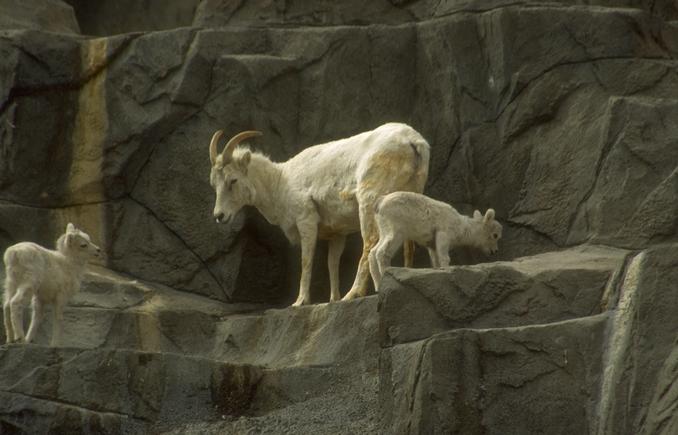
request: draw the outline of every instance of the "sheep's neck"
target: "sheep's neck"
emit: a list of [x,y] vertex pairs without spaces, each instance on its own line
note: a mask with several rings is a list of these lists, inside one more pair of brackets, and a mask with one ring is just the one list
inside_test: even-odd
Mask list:
[[455,243],[462,246],[466,246],[470,245],[473,239],[474,225],[473,227],[472,218],[462,215],[460,215],[457,224],[458,230],[456,238]]
[[263,155],[253,154],[248,170],[249,178],[256,190],[256,194],[252,205],[259,210],[269,223],[277,225],[282,223],[283,217],[285,213],[285,206],[280,200],[285,188],[285,182],[282,169],[278,163],[273,162]]
[[68,248],[57,250],[63,256],[63,261],[67,263],[72,267],[68,268],[73,271],[73,272],[76,277],[80,277],[84,275],[85,268],[87,263],[87,259],[80,258],[70,252]]

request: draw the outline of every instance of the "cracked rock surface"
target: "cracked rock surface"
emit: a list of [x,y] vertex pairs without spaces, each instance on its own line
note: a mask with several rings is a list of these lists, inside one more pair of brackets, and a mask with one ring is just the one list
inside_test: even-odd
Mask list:
[[[671,0],[516,1],[498,0],[252,1],[0,0],[0,249],[27,239],[50,247],[69,221],[89,232],[105,253],[65,312],[65,337],[59,348],[49,348],[50,315],[32,345],[4,344],[0,347],[0,433],[328,433],[515,434],[536,433],[671,434],[678,432],[678,343],[676,336],[678,245],[678,8]],[[430,270],[422,254],[415,269],[390,268],[380,294],[352,302],[283,309],[297,296],[299,252],[255,210],[246,209],[228,225],[215,225],[212,216],[214,193],[209,184],[208,143],[214,131],[260,130],[265,134],[248,145],[280,162],[311,145],[365,131],[390,120],[410,123],[430,142],[432,156],[426,193],[467,213],[493,207],[505,230],[497,259],[464,249],[453,251],[453,268]],[[325,243],[319,243],[313,271],[312,298],[316,303],[329,300]],[[361,241],[353,236],[342,259],[341,290],[346,292],[355,272]]]

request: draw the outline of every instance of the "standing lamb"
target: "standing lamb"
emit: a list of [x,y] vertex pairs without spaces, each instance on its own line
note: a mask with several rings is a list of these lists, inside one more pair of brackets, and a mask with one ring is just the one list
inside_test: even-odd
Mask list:
[[[5,252],[4,259],[6,270],[5,289],[3,301],[4,322],[7,342],[31,342],[34,338],[43,315],[43,304],[52,304],[54,310],[53,331],[51,341],[53,347],[60,341],[64,308],[69,298],[79,291],[86,264],[91,257],[100,255],[100,248],[91,242],[89,235],[69,223],[66,229],[66,233],[59,237],[56,250],[50,250],[32,242],[22,242],[9,247]],[[24,337],[23,310],[30,297],[32,304],[32,316],[27,335]]]
[[[374,219],[374,203],[378,197],[394,191],[407,191],[422,192],[428,176],[430,148],[425,139],[410,126],[399,123],[388,123],[377,128],[348,138],[306,148],[286,162],[273,162],[265,156],[237,146],[240,141],[262,134],[255,131],[242,132],[232,138],[221,153],[217,155],[217,144],[223,134],[220,130],[215,133],[210,144],[210,159],[212,164],[210,182],[216,193],[214,216],[218,223],[227,223],[245,205],[254,205],[270,223],[280,226],[290,241],[301,244],[301,274],[298,297],[294,305],[310,303],[310,277],[317,238],[328,240],[328,261],[331,301],[339,300],[339,261],[348,234],[360,231],[363,239],[363,250],[355,280],[344,300],[366,295],[369,281],[368,254],[378,239]],[[405,251],[406,263],[411,263],[413,246],[409,241]]]
[[431,259],[432,267],[447,267],[450,261],[449,250],[454,247],[465,246],[479,248],[487,255],[496,253],[498,249],[498,242],[502,235],[502,226],[494,219],[495,213],[493,209],[488,209],[484,216],[476,209],[472,218],[460,214],[450,205],[430,198],[421,194],[409,192],[394,192],[377,200],[375,217],[380,240],[369,255],[370,269],[375,288],[377,288],[386,267],[388,267],[395,252],[403,240],[411,240],[427,248]]

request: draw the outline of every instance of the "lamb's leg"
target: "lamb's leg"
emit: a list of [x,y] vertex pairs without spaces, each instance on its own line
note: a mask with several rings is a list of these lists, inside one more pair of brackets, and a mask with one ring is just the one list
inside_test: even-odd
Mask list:
[[380,248],[375,255],[377,261],[380,278],[383,277],[384,272],[386,268],[390,267],[392,258],[395,254],[397,249],[400,244],[401,240],[400,240],[394,236],[387,236],[383,238],[383,244]]
[[369,255],[370,267],[370,272],[372,276],[376,291],[379,291],[380,284],[382,279],[385,268],[389,267],[393,256],[399,244],[392,237],[384,236],[380,240],[372,250]]
[[368,256],[369,266],[370,272],[375,290],[378,291],[379,287],[379,284],[381,280],[381,275],[376,257],[376,253],[380,247],[380,243],[377,244],[370,252]]
[[335,302],[341,299],[339,288],[339,270],[340,258],[344,250],[346,238],[345,236],[339,236],[329,240],[328,245],[328,264],[330,283],[330,302]]
[[28,343],[32,342],[34,338],[41,321],[43,318],[43,305],[41,301],[34,295],[32,299],[32,315],[30,325],[26,337],[26,342]]
[[9,297],[5,297],[3,301],[3,312],[4,324],[6,336],[6,342],[9,343],[13,342],[15,338],[12,326],[10,304]]
[[20,342],[25,339],[23,324],[23,312],[26,300],[30,290],[28,286],[23,285],[18,288],[16,292],[12,297],[10,302],[11,320],[15,341]]
[[344,301],[367,295],[368,282],[370,278],[369,263],[368,264],[369,253],[376,244],[378,239],[378,234],[374,217],[374,207],[373,202],[362,202],[359,207],[359,214],[362,238],[363,240],[363,249],[361,257],[359,261],[358,268],[354,282],[349,292],[343,298]]
[[439,267],[448,267],[450,262],[449,251],[449,238],[447,234],[443,232],[438,232],[436,235],[436,252],[439,264],[438,268]]
[[13,342],[15,338],[12,325],[11,316],[11,312],[10,301],[15,292],[15,288],[14,281],[10,278],[9,273],[5,281],[5,290],[3,296],[3,314],[4,324],[6,336],[6,342],[9,343]]
[[431,248],[427,248],[431,262],[431,267],[434,268],[439,268],[440,266],[437,255],[435,249]]
[[305,222],[298,224],[298,228],[301,241],[301,273],[299,295],[293,306],[298,306],[310,303],[310,285],[313,261],[317,238],[317,221],[312,222]]
[[61,342],[61,338],[63,329],[63,325],[64,303],[59,301],[58,301],[53,304],[54,319],[53,320],[52,335],[50,345],[52,347],[57,347]]

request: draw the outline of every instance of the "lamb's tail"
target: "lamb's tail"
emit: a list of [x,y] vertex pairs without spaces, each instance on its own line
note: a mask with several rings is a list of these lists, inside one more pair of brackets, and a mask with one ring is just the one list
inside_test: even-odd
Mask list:
[[5,267],[5,277],[4,282],[3,301],[7,303],[14,293],[14,281],[12,278],[13,273],[11,265],[15,263],[15,257],[16,255],[14,251],[9,248],[5,253],[3,259]]

